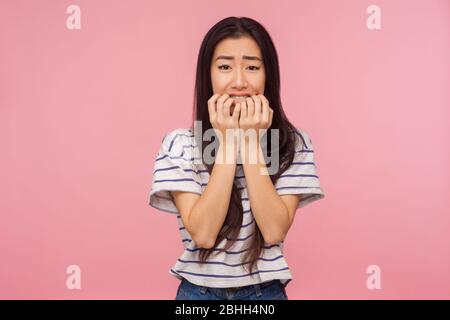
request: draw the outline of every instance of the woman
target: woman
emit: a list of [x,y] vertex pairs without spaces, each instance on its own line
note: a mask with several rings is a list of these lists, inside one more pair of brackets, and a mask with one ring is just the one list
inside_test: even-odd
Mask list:
[[[256,300],[288,299],[285,288],[292,276],[283,254],[283,241],[293,221],[296,209],[324,197],[315,168],[312,142],[306,132],[293,126],[288,120],[282,108],[279,94],[280,76],[277,54],[271,38],[262,25],[250,18],[229,17],[219,22],[210,29],[203,40],[198,56],[194,104],[195,126],[176,129],[165,135],[155,162],[152,189],[150,195],[150,205],[160,210],[177,214],[179,229],[185,250],[169,273],[181,280],[175,299]],[[214,161],[206,161],[207,150],[212,150],[205,137],[212,129],[215,147],[211,154]],[[268,153],[278,164],[276,172],[269,173]],[[252,145],[246,131],[256,132],[256,143]],[[257,156],[257,161],[250,161],[252,154]],[[278,140],[274,140],[274,132],[278,133]],[[238,134],[227,136],[230,131]]]

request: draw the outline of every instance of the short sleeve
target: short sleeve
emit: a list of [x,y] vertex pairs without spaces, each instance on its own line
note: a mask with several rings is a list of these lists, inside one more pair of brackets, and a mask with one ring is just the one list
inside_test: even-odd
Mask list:
[[181,129],[177,129],[164,136],[158,153],[155,160],[150,195],[149,205],[159,210],[171,213],[178,214],[179,212],[171,195],[170,191],[180,191],[202,194],[201,181],[198,173],[195,169],[193,160],[186,150],[191,144],[193,133],[188,130]]
[[308,204],[325,197],[325,193],[321,187],[317,170],[312,142],[308,134],[304,130],[297,129],[296,136],[296,143],[294,159],[289,168],[284,172],[281,175],[276,182],[275,187],[279,195],[296,194],[302,194],[297,208],[301,208]]

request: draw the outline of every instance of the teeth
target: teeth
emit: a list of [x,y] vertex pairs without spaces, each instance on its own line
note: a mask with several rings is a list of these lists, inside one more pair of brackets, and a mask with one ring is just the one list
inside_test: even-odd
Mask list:
[[250,96],[229,96],[232,98],[238,100],[244,100],[248,97]]

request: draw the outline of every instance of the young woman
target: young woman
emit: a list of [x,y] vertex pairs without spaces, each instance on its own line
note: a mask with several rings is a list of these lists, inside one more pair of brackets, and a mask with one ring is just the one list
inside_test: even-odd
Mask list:
[[[288,299],[285,288],[292,276],[283,253],[283,241],[293,221],[296,209],[324,197],[316,171],[312,141],[306,132],[293,126],[288,120],[283,110],[279,93],[280,85],[280,75],[277,55],[273,42],[264,27],[253,19],[230,17],[219,22],[210,29],[203,40],[198,56],[194,104],[195,126],[176,129],[165,135],[156,159],[149,204],[156,209],[176,214],[184,251],[169,273],[181,280],[175,299],[208,299],[221,300],[244,299],[257,300]],[[239,134],[231,139],[226,134],[227,130],[242,132],[253,130],[261,133],[253,146],[245,135]],[[204,137],[208,130],[214,132],[213,137],[216,148],[212,153],[214,162],[205,161],[204,155],[211,145]],[[275,173],[268,173],[269,164],[266,155],[277,153],[279,166]],[[272,132],[278,132],[278,141],[272,141]],[[257,161],[250,162],[252,152],[257,154]],[[233,155],[226,159],[227,152]]]

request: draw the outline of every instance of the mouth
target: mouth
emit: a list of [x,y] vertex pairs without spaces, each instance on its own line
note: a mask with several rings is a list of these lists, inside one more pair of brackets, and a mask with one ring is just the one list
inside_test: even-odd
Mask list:
[[230,98],[234,100],[235,104],[237,102],[241,102],[245,101],[246,97],[247,98],[251,96],[230,96]]

